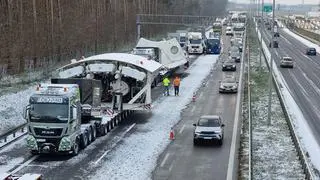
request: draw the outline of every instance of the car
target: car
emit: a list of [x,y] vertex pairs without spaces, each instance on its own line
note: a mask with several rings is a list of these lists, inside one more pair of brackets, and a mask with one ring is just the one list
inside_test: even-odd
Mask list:
[[226,75],[220,82],[219,80],[220,84],[219,89],[219,93],[237,93],[238,89],[238,81],[237,83],[236,79],[234,75]]
[[233,36],[233,32],[232,27],[228,26],[226,29],[226,35],[229,36]]
[[307,55],[312,55],[316,56],[317,53],[315,48],[309,47],[308,49],[307,47],[306,54]]
[[271,30],[271,25],[268,25],[267,28],[267,30]]
[[241,60],[241,54],[238,47],[234,46],[232,46],[229,53],[231,59],[235,61],[233,62],[240,62]]
[[[278,48],[279,46],[278,41],[273,41],[273,48]],[[271,41],[269,44],[269,48],[271,48]]]
[[293,59],[290,57],[282,57],[280,61],[280,67],[282,67],[293,68],[294,64]]
[[222,64],[222,71],[236,71],[236,64],[234,64],[234,62],[230,60],[227,61]]
[[201,116],[197,122],[192,125],[195,126],[194,132],[194,136],[193,141],[194,145],[199,145],[197,144],[201,141],[208,141],[206,140],[213,141],[217,141],[220,146],[223,144],[224,132],[224,125],[220,116],[216,115],[205,115]]

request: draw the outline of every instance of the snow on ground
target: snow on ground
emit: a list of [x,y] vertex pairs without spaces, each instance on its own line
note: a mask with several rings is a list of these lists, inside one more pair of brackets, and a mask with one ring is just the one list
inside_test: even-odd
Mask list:
[[251,48],[250,59],[251,96],[252,126],[252,171],[253,179],[304,179],[304,174],[302,170],[301,165],[291,139],[289,130],[277,94],[273,91],[272,98],[272,121],[270,127],[268,124],[267,114],[268,110],[268,69],[266,65],[264,57],[262,55],[262,63],[260,69],[259,54],[258,49],[253,47],[257,47],[257,41],[252,41],[255,39],[250,37],[249,44]]
[[111,151],[106,157],[95,174],[87,179],[99,179],[103,180],[107,178],[110,179],[131,179],[129,180],[151,179],[151,173],[155,168],[158,157],[170,142],[168,136],[170,130],[180,119],[180,113],[191,100],[193,93],[201,86],[202,82],[210,72],[218,57],[217,55],[207,55],[205,56],[200,56],[191,66],[188,71],[189,75],[181,81],[180,91],[181,95],[177,97],[173,96],[159,98],[153,105],[152,116],[148,121],[148,123],[142,125],[138,125],[138,131],[125,138],[116,150]]
[[[314,167],[318,172],[320,169],[320,148],[316,141],[308,124],[306,120],[303,115],[303,114],[291,95],[289,90],[285,88],[286,86],[287,88],[286,83],[280,72],[276,66],[273,67],[274,72],[274,76],[275,76],[279,84],[282,84],[282,90],[281,88],[282,95],[284,99],[285,105],[290,115],[292,121],[299,137],[302,142],[303,148],[305,152],[308,152],[309,157]],[[308,46],[316,45],[312,47],[316,47],[318,52],[320,50],[319,46],[318,46],[311,42],[297,35],[290,31],[286,28],[282,29],[287,33]],[[263,40],[263,48],[265,53],[268,60],[269,63],[270,61],[270,53],[266,45]]]
[[9,129],[16,127],[26,122],[27,121],[23,119],[23,108],[28,104],[28,100],[31,94],[35,89],[35,87],[30,87],[30,88],[16,93],[5,95],[0,97],[0,134],[6,133],[5,132]]
[[318,52],[320,52],[320,46],[306,39],[291,31],[287,28],[283,28],[283,31],[293,37],[298,40],[302,43],[309,47],[313,47],[317,49],[315,50]]

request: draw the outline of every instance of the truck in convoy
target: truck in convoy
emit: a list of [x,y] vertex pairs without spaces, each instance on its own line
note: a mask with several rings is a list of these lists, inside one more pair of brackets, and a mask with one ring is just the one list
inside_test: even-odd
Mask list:
[[179,33],[179,40],[178,40],[180,44],[180,46],[184,48],[187,41],[187,35],[188,31],[186,30],[176,30],[176,33]]
[[189,67],[189,62],[188,58],[179,43],[176,39],[172,39],[159,41],[154,41],[148,40],[144,38],[140,38],[136,46],[133,50],[133,54],[148,57],[149,59],[159,63],[163,65],[158,75],[155,79],[160,79],[158,78],[164,75],[169,75],[173,73],[181,73],[184,71],[185,67]]
[[38,85],[35,91],[30,97],[29,104],[25,109],[24,116],[27,121],[28,132],[27,141],[27,145],[32,154],[53,153],[57,153],[77,155],[80,149],[86,147],[99,136],[105,135],[123,119],[127,117],[133,110],[150,110],[151,106],[151,86],[154,76],[160,68],[161,64],[136,55],[121,53],[110,53],[90,57],[77,61],[71,63],[58,69],[59,77],[51,79],[51,83]]
[[205,40],[206,46],[207,50],[206,48],[206,53],[209,54],[220,54],[221,49],[221,45],[220,38],[218,37],[214,37],[212,38],[208,38]]
[[203,39],[202,33],[200,32],[189,32],[188,34],[188,38],[187,47],[186,47],[189,54],[203,54],[205,52],[206,48],[205,43]]

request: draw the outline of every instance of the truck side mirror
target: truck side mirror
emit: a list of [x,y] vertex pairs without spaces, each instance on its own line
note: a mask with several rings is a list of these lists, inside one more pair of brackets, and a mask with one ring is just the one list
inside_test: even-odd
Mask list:
[[76,119],[77,117],[77,108],[76,107],[72,107],[72,119]]
[[30,105],[29,105],[23,108],[23,118],[27,120],[29,116],[29,111],[30,113],[29,109],[30,111]]

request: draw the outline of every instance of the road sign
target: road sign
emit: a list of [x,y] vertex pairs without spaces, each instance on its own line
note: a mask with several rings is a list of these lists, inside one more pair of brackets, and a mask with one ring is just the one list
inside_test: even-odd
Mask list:
[[272,5],[264,5],[263,7],[263,11],[266,12],[272,12]]

